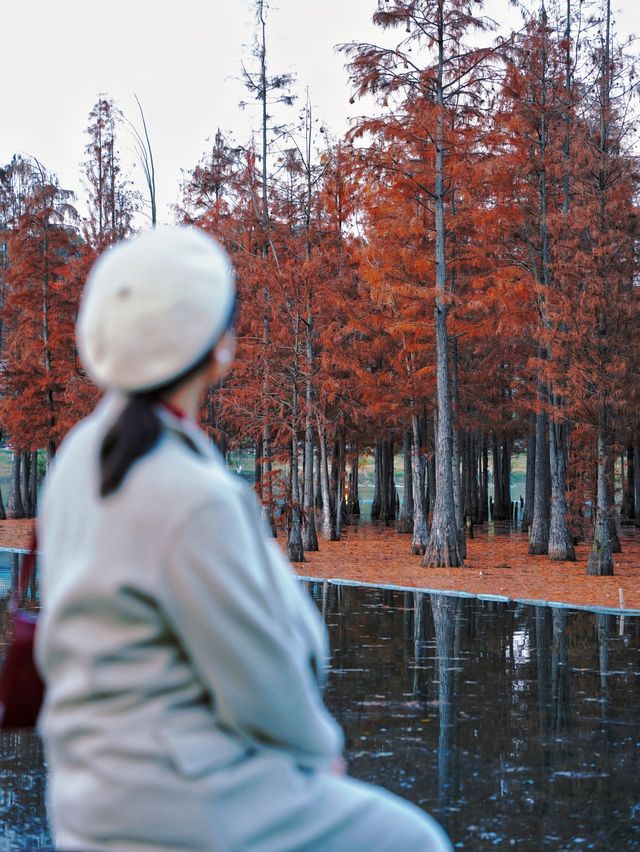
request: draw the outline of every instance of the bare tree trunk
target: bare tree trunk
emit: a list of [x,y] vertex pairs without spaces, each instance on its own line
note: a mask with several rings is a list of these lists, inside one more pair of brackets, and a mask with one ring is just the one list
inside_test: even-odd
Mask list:
[[501,465],[502,487],[501,489],[508,519],[511,519],[512,500],[511,499],[511,441],[508,435],[503,433],[500,450],[501,456]]
[[359,518],[360,514],[359,487],[359,450],[356,445],[353,450],[350,476],[349,481],[350,514],[355,517]]
[[382,485],[381,468],[382,464],[381,453],[381,441],[376,441],[374,447],[374,493],[370,513],[371,520],[378,520],[381,514],[382,498]]
[[602,411],[597,440],[597,477],[596,518],[593,541],[587,564],[587,575],[609,576],[614,574],[612,554],[609,539],[609,529],[608,480],[607,459],[608,449],[606,437],[605,413]]
[[488,483],[489,479],[488,474],[488,443],[486,434],[482,433],[482,444],[480,457],[480,490],[479,523],[485,523],[488,516]]
[[634,478],[633,484],[634,506],[634,518],[636,527],[640,527],[640,446],[637,437],[633,447],[633,456]]
[[525,496],[525,502],[522,521],[522,528],[525,532],[532,525],[535,495],[535,457],[536,435],[536,415],[532,412],[529,416],[529,428],[527,438],[527,454],[526,473]]
[[12,483],[7,512],[8,517],[12,519],[23,519],[25,515],[21,492],[21,454],[17,451],[13,451],[12,474]]
[[30,500],[34,517],[37,513],[37,499],[38,477],[38,455],[37,450],[32,452],[31,476],[30,485]]
[[621,454],[621,463],[623,467],[623,496],[621,512],[621,517],[628,521],[635,520],[635,502],[634,497],[635,477],[634,454],[633,447],[629,446],[626,450],[626,474],[624,470],[625,453]]
[[22,455],[22,500],[26,518],[27,517],[33,517],[34,513],[31,501],[30,486],[31,464],[31,454],[29,451],[25,451]]
[[303,527],[303,541],[304,549],[308,551],[315,551],[319,550],[316,528],[314,502],[314,449],[312,415],[311,417],[312,394],[311,384],[307,379],[306,386],[306,397],[307,409],[305,419],[304,468],[304,491],[303,504],[304,508]]
[[575,552],[572,539],[569,533],[567,525],[568,508],[566,498],[567,437],[568,424],[552,420],[549,424],[549,437],[551,484],[551,503],[548,554],[552,560],[563,561],[575,561]]
[[319,445],[315,445],[313,450],[314,454],[314,461],[313,478],[314,482],[313,486],[314,492],[314,504],[316,509],[320,509],[322,506],[322,495],[320,481],[320,450]]
[[[302,538],[302,526],[300,506],[300,496],[298,466],[298,439],[294,428],[291,444],[291,505],[290,512],[291,522],[289,526],[288,547],[289,559],[293,562],[305,562]],[[294,420],[297,416],[297,402],[295,398],[297,394],[294,386]]]
[[410,553],[424,555],[428,541],[428,534],[425,499],[425,466],[426,460],[424,450],[422,446],[422,432],[418,415],[413,412],[412,419],[413,440],[412,457],[412,479],[414,486],[414,493],[413,532]]
[[397,529],[398,533],[410,533],[413,529],[414,503],[413,498],[412,465],[411,432],[406,428],[403,433],[403,454],[404,476],[404,483],[402,507],[402,511]]
[[459,371],[457,338],[453,337],[451,342],[452,402],[451,420],[452,430],[452,463],[454,508],[459,552],[461,559],[466,558],[466,546],[460,468],[461,463],[460,456],[460,434],[458,426],[459,416]]
[[535,462],[535,489],[533,518],[529,543],[529,555],[536,555],[547,554],[548,550],[550,520],[549,515],[549,505],[547,499],[547,489],[548,463],[549,453],[547,439],[547,412],[541,411],[536,414]]
[[335,464],[335,469],[332,468],[332,480],[334,484],[335,506],[334,521],[333,540],[339,541],[341,536],[342,518],[342,510],[344,486],[344,472],[345,468],[344,449],[344,437],[342,433],[342,428],[336,429],[336,437],[332,462]]
[[612,553],[620,553],[622,550],[618,529],[619,519],[615,498],[614,465],[614,457],[612,451],[607,452],[607,487],[608,491],[607,498],[607,503],[609,507],[608,515],[609,533],[609,542]]
[[332,519],[332,500],[330,490],[330,485],[328,465],[327,439],[325,429],[319,431],[320,453],[320,479],[322,498],[322,535],[327,540],[334,540],[333,536],[334,526]]
[[445,236],[446,232],[444,207],[445,199],[444,145],[444,54],[445,50],[444,19],[444,9],[440,6],[437,19],[438,35],[437,41],[438,59],[435,90],[438,112],[436,122],[435,149],[435,300],[434,312],[436,344],[437,429],[436,438],[436,498],[429,540],[422,564],[427,567],[455,567],[463,564],[463,558],[458,545],[453,486],[451,437],[452,423],[449,390],[446,284]]

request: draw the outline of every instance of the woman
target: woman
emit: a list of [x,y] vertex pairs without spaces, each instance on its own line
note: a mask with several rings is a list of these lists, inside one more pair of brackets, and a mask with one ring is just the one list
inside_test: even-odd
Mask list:
[[439,850],[451,848],[441,827],[416,808],[387,793],[343,777],[342,733],[323,705],[319,687],[326,661],[325,637],[316,609],[301,591],[265,530],[254,493],[230,473],[195,422],[203,392],[225,376],[233,357],[235,341],[232,329],[235,291],[229,260],[215,242],[195,228],[152,230],[103,254],[90,274],[78,317],[78,350],[88,375],[107,392],[95,411],[66,437],[46,482],[38,525],[42,556],[42,609],[37,638],[37,658],[48,687],[41,722],[49,767],[49,811],[56,844],[68,850],[263,850]]

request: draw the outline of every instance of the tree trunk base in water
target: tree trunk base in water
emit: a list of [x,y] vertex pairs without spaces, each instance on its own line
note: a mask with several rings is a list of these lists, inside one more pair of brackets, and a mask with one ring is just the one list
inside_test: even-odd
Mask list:
[[552,561],[566,561],[575,562],[576,560],[575,552],[572,542],[568,548],[565,544],[565,547],[549,545],[548,556]]
[[397,525],[397,532],[404,534],[411,534],[413,531],[413,517],[401,517]]
[[319,550],[318,540],[314,514],[312,509],[305,509],[303,520],[302,538],[304,551],[315,552]]
[[306,561],[304,554],[304,549],[301,544],[289,544],[288,549],[288,556],[290,561],[293,562],[302,563]]
[[547,555],[549,548],[549,530],[546,526],[536,529],[536,527],[532,526],[530,535],[528,551],[529,555]]
[[459,550],[455,528],[449,535],[446,530],[438,530],[434,525],[430,537],[422,562],[422,567],[435,568],[462,567],[464,564],[464,560]]
[[607,548],[601,548],[596,541],[594,542],[591,549],[587,565],[586,574],[593,576],[611,576],[614,574],[613,561],[611,555],[611,551]]
[[412,540],[411,545],[411,555],[424,555],[427,546],[426,542],[418,540]]
[[560,536],[555,541],[555,537],[551,534],[549,539],[548,556],[552,561],[576,561],[575,551],[572,539],[566,531],[565,534]]

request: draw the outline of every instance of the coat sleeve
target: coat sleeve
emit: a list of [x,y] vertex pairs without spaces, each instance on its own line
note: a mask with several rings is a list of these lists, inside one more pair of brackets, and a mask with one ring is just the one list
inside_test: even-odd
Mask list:
[[233,729],[255,741],[286,750],[303,766],[325,765],[343,750],[343,733],[325,707],[310,664],[309,650],[270,580],[258,525],[243,509],[243,501],[233,494],[213,498],[190,515],[174,537],[167,556],[162,585],[165,611],[196,672],[211,695],[217,717]]

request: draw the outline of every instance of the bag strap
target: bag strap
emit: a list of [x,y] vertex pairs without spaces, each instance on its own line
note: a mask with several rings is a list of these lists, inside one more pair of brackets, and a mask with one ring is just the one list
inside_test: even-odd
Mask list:
[[18,612],[27,590],[29,583],[35,574],[37,553],[37,536],[34,524],[29,550],[23,560],[18,577],[18,581],[12,592],[8,607],[9,614],[14,615]]

